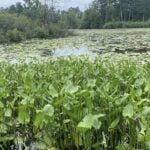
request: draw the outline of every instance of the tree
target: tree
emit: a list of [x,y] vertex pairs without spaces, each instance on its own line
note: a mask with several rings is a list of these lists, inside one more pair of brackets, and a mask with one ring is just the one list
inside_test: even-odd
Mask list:
[[82,16],[82,12],[80,11],[79,7],[73,8],[72,7],[67,10],[69,11],[64,11],[62,12],[61,23],[63,22],[67,28],[74,28],[75,29],[80,27],[81,20]]

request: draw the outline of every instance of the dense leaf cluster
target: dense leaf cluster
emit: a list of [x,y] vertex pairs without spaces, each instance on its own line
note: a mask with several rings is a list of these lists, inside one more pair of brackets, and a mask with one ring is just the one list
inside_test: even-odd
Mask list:
[[0,78],[0,143],[4,145],[8,148],[13,144],[22,144],[27,147],[33,145],[41,149],[46,149],[54,147],[62,150],[65,149],[93,149],[97,150],[102,149],[116,149],[120,150],[127,149],[150,149],[150,109],[149,105],[150,91],[150,81],[149,77],[150,71],[150,64],[146,64],[142,66],[129,61],[119,61],[114,62],[106,60],[95,59],[94,61],[87,59],[68,58],[66,59],[52,60],[44,64],[16,64],[14,65],[0,64],[1,71]]

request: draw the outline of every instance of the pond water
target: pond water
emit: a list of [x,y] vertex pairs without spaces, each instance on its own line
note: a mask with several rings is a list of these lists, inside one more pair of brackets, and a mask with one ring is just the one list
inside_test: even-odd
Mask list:
[[61,48],[53,50],[48,51],[44,51],[42,55],[43,56],[51,56],[56,57],[71,56],[79,56],[84,55],[93,56],[94,54],[95,53],[86,49],[88,48],[82,47],[78,48]]
[[5,45],[0,45],[0,61],[9,62],[13,64],[20,62],[29,62],[35,60],[42,61],[40,62],[46,61],[49,59],[62,57],[67,56],[84,56],[84,55],[92,57],[95,56],[101,57],[105,57],[109,58],[113,56],[115,57],[126,58],[132,57],[133,59],[140,60],[145,60],[150,61],[150,29],[124,29],[120,30],[76,30],[77,36],[72,36],[65,38],[41,40],[36,40],[36,39],[28,41],[23,41],[22,43]]
[[[55,58],[71,56],[88,56],[92,59],[94,59],[97,54],[96,52],[88,50],[88,49],[84,47],[81,47],[77,48],[61,48],[52,50],[46,49],[42,50],[42,49],[29,53],[26,52],[24,55],[24,62],[27,63],[32,62],[29,60],[38,59],[42,60],[44,59],[53,58],[51,57]],[[19,59],[15,56],[16,55],[12,56],[9,55],[3,58],[8,60],[7,61],[11,64],[16,64],[20,62],[21,62],[23,61],[19,61]]]

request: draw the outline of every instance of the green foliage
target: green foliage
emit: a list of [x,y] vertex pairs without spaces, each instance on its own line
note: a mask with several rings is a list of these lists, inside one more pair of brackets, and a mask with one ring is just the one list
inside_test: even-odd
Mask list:
[[6,43],[7,41],[6,37],[2,34],[0,34],[0,43]]
[[100,15],[95,8],[91,7],[92,8],[87,9],[84,13],[81,24],[81,27],[80,28],[86,29],[87,28],[92,29],[97,28],[101,28],[102,26],[102,19]]
[[37,27],[36,29],[35,27],[34,33],[35,35],[33,36],[40,38],[47,38],[48,36],[48,31],[43,27]]
[[105,23],[103,27],[103,28],[107,29],[111,29],[122,28],[124,27],[122,22],[107,22],[109,23]]
[[30,1],[26,0],[24,5],[20,3],[16,3],[16,5],[13,5],[3,10],[0,10],[0,29],[1,37],[0,41],[1,43],[10,42],[18,42],[24,39],[37,38],[51,38],[62,37],[66,36],[70,34],[70,32],[67,32],[64,28],[64,26],[59,25],[60,19],[60,12],[56,10],[52,7],[46,4],[44,5],[38,0],[32,0]]
[[[18,143],[18,140],[26,146],[30,146],[34,143],[38,148],[45,149],[53,148],[64,149],[118,149],[150,149],[150,113],[149,100],[150,96],[149,87],[149,82],[150,64],[140,65],[134,63],[128,60],[113,61],[113,62],[107,59],[101,59],[97,58],[92,62],[88,59],[84,58],[78,59],[71,58],[65,59],[61,58],[56,60],[50,60],[50,62],[34,64],[19,64],[11,65],[4,63],[0,64],[1,73],[0,76],[0,127],[0,142],[4,143]],[[10,147],[5,148],[9,149]]]
[[12,14],[0,12],[0,23],[1,37],[2,37],[0,41],[1,43],[8,42],[19,42],[29,36],[28,33],[32,31],[34,27],[34,23],[28,18],[24,16],[17,16],[16,14]]
[[78,128],[88,129],[92,129],[92,127],[98,130],[99,128],[100,130],[101,122],[99,120],[100,117],[104,117],[104,115],[102,114],[96,115],[88,114],[88,115],[84,117],[83,121],[82,121],[78,124]]
[[109,22],[104,24],[103,28],[108,29],[124,28],[150,28],[150,21],[146,21],[144,22],[140,21],[142,22],[138,21],[133,22],[129,21],[131,22],[125,22],[115,21],[117,22],[113,21],[115,22]]
[[61,24],[62,24],[67,28],[75,29],[80,28],[82,19],[82,13],[78,7],[74,8],[70,8],[66,11],[63,11],[61,15],[60,25]]
[[150,0],[94,0],[89,7],[83,14],[81,25],[80,27],[89,29],[92,28],[107,28],[111,29],[118,28],[149,28],[150,26],[150,22],[148,21],[150,18],[149,7],[150,9]]
[[6,34],[6,36],[8,40],[8,41],[13,42],[19,42],[23,40],[24,39],[23,34],[20,30],[19,32],[16,28],[12,30],[8,30]]
[[49,24],[47,28],[48,30],[48,35],[50,38],[54,37],[58,38],[59,37],[64,37],[72,34],[71,31],[69,31],[66,29],[62,27],[61,26],[61,25],[53,23]]
[[78,7],[74,8],[71,7],[67,10],[57,10],[54,5],[55,1],[49,1],[48,3],[46,0],[44,5],[40,0],[24,0],[25,4],[17,3],[4,10],[1,10],[0,17],[0,26],[3,33],[0,42],[4,42],[8,41],[5,36],[5,34],[8,30],[12,30],[15,28],[23,33],[25,38],[29,39],[30,38],[42,38],[61,37],[65,36],[69,34],[65,29],[80,29],[78,28],[87,29],[94,29],[103,28],[107,29],[124,28],[150,28],[150,20],[149,22],[150,16],[149,12],[150,4],[150,0],[94,0],[85,11],[82,12]]
[[23,40],[23,39],[38,38],[48,38],[61,37],[66,36],[70,34],[67,30],[64,29],[59,25],[55,23],[55,24],[53,23],[46,25],[39,23],[35,22],[33,19],[33,22],[30,18],[23,15],[12,14],[5,12],[6,13],[0,12],[0,31],[1,35],[0,39],[0,43],[11,42],[19,42]]
[[31,29],[34,28],[33,22],[27,17],[25,16],[21,16],[23,15],[18,16],[17,14],[12,14],[5,12],[0,12],[0,26],[1,32],[7,32],[9,30],[13,30],[15,28],[19,30],[20,31],[25,32],[31,28]]

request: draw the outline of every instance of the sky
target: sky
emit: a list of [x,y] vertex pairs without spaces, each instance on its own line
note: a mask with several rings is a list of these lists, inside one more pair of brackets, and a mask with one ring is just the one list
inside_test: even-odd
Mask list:
[[[70,7],[77,7],[77,6],[82,10],[86,9],[88,6],[92,1],[93,0],[60,0],[59,8],[62,9],[66,9]],[[11,5],[16,3],[17,2],[23,2],[23,0],[0,0],[0,7],[7,7]]]

